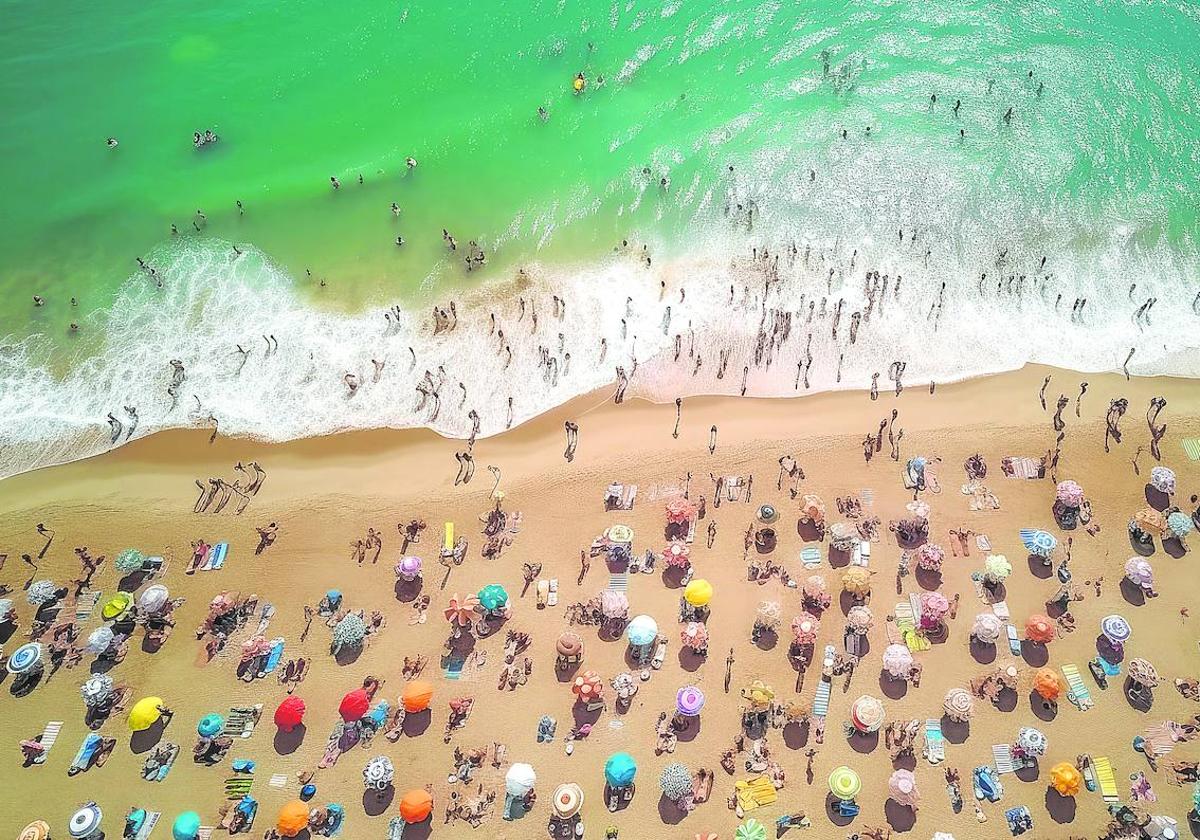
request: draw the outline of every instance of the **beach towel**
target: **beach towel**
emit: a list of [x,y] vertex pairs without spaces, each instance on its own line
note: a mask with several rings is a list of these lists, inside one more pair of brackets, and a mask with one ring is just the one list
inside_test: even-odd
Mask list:
[[1002,459],[1001,464],[1001,472],[1008,477],[1019,479],[1040,479],[1045,477],[1045,467],[1043,461],[1039,459],[1017,456],[1010,456]]
[[43,764],[48,756],[57,739],[64,724],[62,721],[51,721],[45,727],[39,741],[43,748],[40,754],[33,758],[32,763],[37,764]]
[[945,759],[945,741],[941,726],[940,719],[927,719],[925,727],[925,756],[931,764],[936,765]]
[[1071,663],[1063,665],[1061,669],[1068,687],[1068,700],[1081,711],[1086,711],[1094,706],[1090,691],[1082,679],[1078,667]]
[[218,570],[222,568],[227,556],[228,550],[228,542],[220,542],[210,550],[207,562],[207,566],[209,570]]
[[101,743],[101,737],[94,733],[89,733],[85,737],[70,766],[70,770],[78,772],[86,771],[89,767],[94,756]]
[[1185,438],[1181,442],[1185,453],[1190,460],[1195,461],[1200,460],[1200,438]]
[[609,577],[609,582],[608,589],[615,591],[625,592],[628,588],[628,583],[629,575],[624,571],[619,573],[611,573]]
[[997,773],[1004,774],[1014,772],[1015,768],[1013,762],[1011,754],[1011,746],[1006,744],[992,746],[993,758]]
[[286,786],[288,781],[288,776],[285,774],[273,774],[269,781],[269,785],[274,788],[282,788]]
[[147,811],[143,822],[133,840],[148,840],[161,817],[161,812],[153,811]]
[[764,806],[774,804],[779,796],[769,776],[759,776],[746,780],[740,780],[735,783],[735,793],[738,805],[742,811],[751,811]]
[[464,662],[465,660],[458,658],[449,658],[444,667],[444,677],[449,680],[458,680],[461,678]]
[[813,715],[820,718],[826,717],[828,713],[829,703],[831,692],[831,682],[822,678],[818,684],[818,686],[812,707]]
[[993,613],[1004,622],[1008,622],[1010,618],[1010,612],[1006,601],[997,601],[992,606]]
[[75,618],[76,622],[82,622],[87,620],[91,615],[101,595],[100,590],[83,590],[76,599],[75,610]]
[[179,755],[180,749],[178,745],[167,743],[162,746],[168,749],[169,753],[168,760],[161,765],[152,777],[148,780],[156,782],[161,782],[165,780]]
[[806,569],[812,569],[818,567],[821,562],[821,554],[819,549],[815,547],[806,547],[801,550],[800,555],[801,561]]
[[1092,760],[1103,801],[1107,803],[1115,803],[1119,801],[1119,797],[1113,769],[1109,758],[1105,756],[1097,756]]
[[277,668],[282,657],[285,645],[285,641],[281,636],[272,641],[272,647],[268,655],[264,668],[263,673],[268,674],[273,673]]
[[685,542],[689,544],[694,542],[697,524],[697,516],[691,516],[688,521],[688,530],[685,536]]

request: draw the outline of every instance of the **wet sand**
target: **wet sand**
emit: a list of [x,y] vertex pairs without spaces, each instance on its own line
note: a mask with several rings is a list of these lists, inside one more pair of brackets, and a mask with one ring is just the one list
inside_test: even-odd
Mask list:
[[[805,809],[816,824],[812,836],[843,836],[825,814],[826,776],[841,763],[859,770],[864,782],[855,828],[892,822],[912,835],[1007,836],[1002,810],[1025,803],[1034,812],[1034,837],[1098,836],[1108,819],[1099,793],[1080,792],[1073,807],[1046,808],[1049,767],[1084,752],[1112,758],[1119,791],[1128,800],[1128,773],[1145,769],[1160,800],[1148,810],[1183,820],[1191,793],[1152,773],[1129,743],[1146,726],[1164,719],[1186,720],[1200,708],[1176,693],[1169,680],[1199,673],[1193,624],[1178,612],[1200,594],[1188,557],[1152,556],[1160,597],[1137,606],[1126,600],[1119,584],[1130,549],[1125,522],[1142,505],[1152,458],[1144,451],[1137,477],[1129,461],[1149,440],[1143,413],[1152,395],[1167,397],[1162,462],[1178,471],[1180,506],[1200,487],[1200,469],[1183,454],[1180,438],[1200,436],[1200,392],[1193,382],[1031,369],[937,388],[912,383],[900,398],[844,392],[785,400],[688,399],[677,439],[672,439],[676,407],[635,402],[617,406],[594,393],[475,447],[476,474],[469,486],[452,485],[462,444],[424,431],[370,431],[274,446],[222,438],[209,446],[207,432],[164,433],[90,460],[0,482],[0,581],[14,587],[21,627],[4,648],[15,650],[32,617],[20,589],[30,572],[19,556],[41,548],[36,522],[57,532],[38,574],[64,584],[78,573],[74,545],[110,557],[93,584],[111,595],[119,577],[110,560],[130,545],[171,561],[163,582],[188,601],[177,611],[178,628],[160,652],[143,653],[140,628],[127,658],[110,673],[143,694],[161,694],[177,714],[164,735],[184,748],[166,783],[144,782],[123,716],[104,725],[119,743],[107,765],[68,779],[65,772],[86,731],[78,689],[91,661],[59,672],[21,699],[0,688],[1,821],[9,832],[40,816],[60,834],[76,804],[94,798],[105,808],[107,834],[118,837],[125,810],[134,805],[164,812],[163,836],[177,813],[191,808],[215,826],[231,759],[254,758],[259,837],[297,787],[270,788],[269,777],[316,766],[342,697],[369,673],[386,680],[382,696],[396,701],[403,655],[427,654],[436,694],[426,732],[353,750],[318,775],[316,803],[341,802],[349,813],[345,838],[383,837],[395,803],[384,809],[363,791],[361,768],[374,754],[388,754],[396,764],[396,796],[431,781],[436,789],[432,836],[544,837],[551,791],[562,781],[582,785],[587,837],[600,837],[611,823],[626,837],[692,838],[700,830],[731,838],[737,819],[724,803],[735,782],[717,763],[739,728],[737,688],[760,677],[785,701],[795,696],[796,673],[787,660],[790,619],[801,610],[798,590],[746,580],[742,537],[762,502],[780,509],[779,542],[771,557],[802,581],[796,503],[775,486],[780,455],[793,454],[806,473],[800,492],[820,493],[836,523],[835,497],[872,490],[865,512],[883,519],[882,541],[873,547],[875,630],[847,694],[835,677],[826,735],[807,785],[802,733],[773,730],[768,741],[788,777],[777,804],[750,814],[768,823],[782,813]],[[1064,699],[1054,720],[1040,721],[1025,690],[1009,713],[979,702],[965,742],[947,744],[945,766],[911,759],[924,802],[915,819],[885,799],[891,763],[883,744],[848,743],[840,731],[851,701],[864,692],[884,699],[889,720],[937,718],[945,692],[989,669],[973,659],[966,642],[973,616],[984,608],[969,581],[984,559],[973,543],[968,559],[949,556],[950,527],[985,533],[1014,566],[1006,597],[1018,627],[1054,593],[1058,582],[1027,562],[1017,529],[1043,526],[1065,540],[1050,516],[1053,483],[1003,478],[1002,455],[1041,456],[1055,441],[1050,419],[1059,392],[1071,397],[1059,476],[1083,484],[1102,530],[1096,537],[1075,531],[1072,570],[1086,598],[1073,606],[1078,629],[1048,645],[1049,665],[1084,664],[1094,655],[1100,617],[1120,611],[1134,628],[1125,657],[1148,657],[1164,678],[1149,714],[1133,710],[1116,684],[1102,693],[1084,672],[1097,707],[1082,714]],[[615,522],[635,528],[634,552],[664,548],[663,502],[691,471],[691,496],[704,493],[719,536],[709,551],[701,521],[692,554],[697,576],[713,582],[710,655],[704,664],[680,656],[677,619],[679,596],[658,573],[630,578],[631,614],[650,613],[670,641],[668,657],[623,715],[610,702],[591,735],[567,757],[562,746],[573,721],[572,694],[554,671],[554,638],[566,628],[565,607],[607,587],[603,557],[578,586],[579,551]],[[963,599],[946,641],[919,655],[925,671],[919,688],[880,684],[885,615],[893,611],[899,549],[886,523],[904,515],[903,463],[917,454],[940,458],[941,494],[923,494],[932,507],[930,539],[948,549],[941,591]],[[278,609],[266,635],[287,637],[285,659],[305,654],[314,664],[297,693],[309,705],[304,739],[277,738],[269,716],[286,692],[273,678],[246,684],[235,678],[236,654],[208,662],[193,634],[213,596],[224,590],[257,594]],[[473,592],[494,581],[509,589],[515,609],[506,627],[532,633],[533,675],[514,692],[496,690],[504,632],[479,641],[488,664],[457,682],[445,680],[437,663],[448,629],[439,612],[452,592]],[[500,793],[495,815],[479,829],[442,822],[454,746],[484,746],[504,741],[510,761],[529,761],[538,772],[539,803],[521,822],[500,821],[504,771],[485,766],[475,780]],[[1006,794],[980,828],[971,810],[970,771],[1027,724],[1043,729],[1050,741],[1037,778],[1004,776]],[[336,586],[351,609],[382,610],[390,623],[354,661],[338,665],[329,653],[329,631],[318,622],[301,645],[302,609]],[[215,767],[194,765],[189,754],[201,715],[252,702],[265,704],[259,730]],[[195,477],[235,477],[233,463],[253,459],[269,471],[266,483],[241,516],[192,514]],[[430,527],[410,551],[425,559],[425,589],[434,599],[427,624],[409,626],[410,604],[399,601],[392,569],[402,545],[395,524],[422,517]],[[712,799],[685,817],[659,797],[658,774],[672,760],[717,771]],[[698,684],[708,697],[698,726],[682,737],[674,755],[654,756],[654,721],[685,684]],[[498,560],[481,559],[480,517],[491,508],[489,464],[501,467],[505,509],[523,514],[520,532]],[[620,749],[639,760],[638,791],[627,809],[611,815],[603,807],[603,761]],[[969,511],[961,463],[975,451],[984,454],[1000,511]],[[624,641],[601,641],[594,627],[582,627],[586,667],[609,679],[626,666]],[[895,408],[904,434],[898,463],[884,450],[865,465],[860,440]],[[781,602],[784,624],[777,646],[763,650],[749,641],[754,609],[761,599]],[[46,764],[22,770],[17,741],[36,735],[49,719],[66,723]],[[184,576],[191,539],[231,543],[224,570]],[[538,610],[533,589],[521,596],[524,562],[539,562],[560,584],[559,606]],[[443,581],[436,555],[444,520],[470,539],[468,559]],[[841,646],[840,572],[830,568],[825,542],[820,569],[835,596],[816,644]],[[753,500],[713,506],[710,475],[754,475]],[[1103,453],[1103,414],[1117,395],[1130,399],[1122,443]],[[473,694],[475,713],[448,746],[441,739],[448,699]],[[604,512],[601,498],[609,480],[639,483],[638,503],[632,512]],[[377,565],[355,566],[349,545],[370,527],[383,532],[384,549]],[[961,771],[966,808],[955,816],[944,791],[943,766]],[[255,526],[279,523],[277,544],[257,558]],[[556,741],[538,745],[534,734],[542,713],[559,719]],[[576,459],[565,463],[563,421],[581,427]],[[736,648],[731,694],[722,690],[726,652]],[[810,703],[820,677],[818,666],[809,670],[800,699]],[[1090,383],[1078,420],[1073,410],[1081,379]],[[1052,374],[1045,413],[1036,396],[1046,374]],[[712,424],[719,426],[716,453],[706,451]],[[1170,758],[1194,758],[1196,747],[1184,744]],[[1103,575],[1103,595],[1082,584]],[[912,575],[904,579],[905,595],[921,587]]]

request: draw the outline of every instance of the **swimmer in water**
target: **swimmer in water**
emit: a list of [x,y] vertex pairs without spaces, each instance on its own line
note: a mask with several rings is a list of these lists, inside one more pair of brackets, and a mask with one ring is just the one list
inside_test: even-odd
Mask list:
[[340,189],[341,183],[339,179],[335,176],[330,176],[330,180],[332,187],[336,190]]
[[411,170],[417,166],[417,162],[415,158],[410,156],[406,158],[406,166]]
[[32,299],[35,307],[39,307],[43,306],[45,302],[43,298],[39,295],[33,295]]
[[113,148],[117,148],[120,142],[114,137],[108,137],[106,140],[106,146],[111,149]]

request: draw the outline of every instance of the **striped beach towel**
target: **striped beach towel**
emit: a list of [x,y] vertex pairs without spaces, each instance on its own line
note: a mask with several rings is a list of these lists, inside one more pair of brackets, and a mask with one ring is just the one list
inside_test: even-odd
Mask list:
[[78,622],[86,621],[90,616],[96,605],[101,595],[100,590],[85,590],[81,592],[76,601],[75,610],[75,620]]
[[831,683],[827,680],[823,679],[819,682],[813,704],[813,714],[818,717],[823,718],[828,714],[829,703],[831,692]]
[[54,745],[59,735],[64,724],[62,721],[52,721],[48,723],[43,731],[40,741],[44,749],[36,763],[42,763]]
[[821,562],[821,557],[820,550],[815,547],[806,547],[801,550],[800,555],[801,561],[805,568],[810,569],[818,567]]
[[697,525],[697,516],[693,516],[689,518],[688,530],[685,536],[685,542],[689,544],[694,543]]
[[1004,473],[1009,477],[1019,479],[1038,479],[1044,477],[1044,468],[1041,460],[1028,457],[1012,456],[1003,459],[1003,463],[1007,464],[1012,471]]
[[996,769],[999,774],[1004,774],[1014,772],[1015,768],[1013,764],[1011,753],[1011,746],[1005,744],[1000,745],[993,745],[992,750],[994,762]]
[[276,788],[282,788],[286,786],[288,779],[287,774],[273,774],[269,780],[269,786]]
[[628,584],[629,574],[624,572],[610,574],[608,588],[614,591],[626,592],[628,588]]
[[1182,440],[1182,446],[1186,455],[1190,460],[1195,461],[1200,460],[1200,438],[1188,438]]
[[1115,781],[1113,768],[1108,757],[1104,756],[1096,756],[1093,760],[1096,776],[1104,802],[1109,803],[1115,803],[1119,801],[1118,790]]
[[1086,711],[1094,706],[1090,691],[1082,679],[1078,667],[1073,664],[1069,663],[1063,665],[1061,669],[1068,687],[1068,699],[1082,711]]
[[161,817],[161,812],[153,811],[148,811],[142,824],[135,836],[135,840],[146,840],[149,838]]
[[446,664],[444,670],[444,677],[449,680],[453,680],[458,681],[461,677],[464,664],[464,659],[452,658]]

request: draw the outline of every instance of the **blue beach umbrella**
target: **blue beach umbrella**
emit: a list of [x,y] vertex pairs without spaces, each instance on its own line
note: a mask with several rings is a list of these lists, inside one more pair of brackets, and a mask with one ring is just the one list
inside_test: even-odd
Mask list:
[[194,840],[198,835],[201,823],[200,817],[195,811],[188,811],[180,814],[176,819],[172,828],[172,832],[174,840]]
[[219,714],[213,713],[204,716],[200,721],[197,727],[198,734],[204,737],[213,737],[219,734],[223,729],[225,722],[224,718]]
[[605,764],[604,771],[606,782],[613,787],[624,787],[632,784],[636,774],[637,766],[632,756],[625,752],[618,752],[609,757]]
[[1194,526],[1191,517],[1180,511],[1176,511],[1167,516],[1167,526],[1172,535],[1177,538],[1182,538],[1192,531]]
[[627,628],[627,636],[630,643],[636,646],[650,645],[656,639],[658,632],[657,624],[653,618],[647,615],[640,615],[632,619]]
[[1019,533],[1023,544],[1030,553],[1046,558],[1057,545],[1057,539],[1051,534],[1041,529],[1021,529]]
[[6,666],[9,673],[14,674],[20,674],[32,671],[41,664],[43,655],[43,647],[41,643],[31,642],[18,647],[9,658]]

